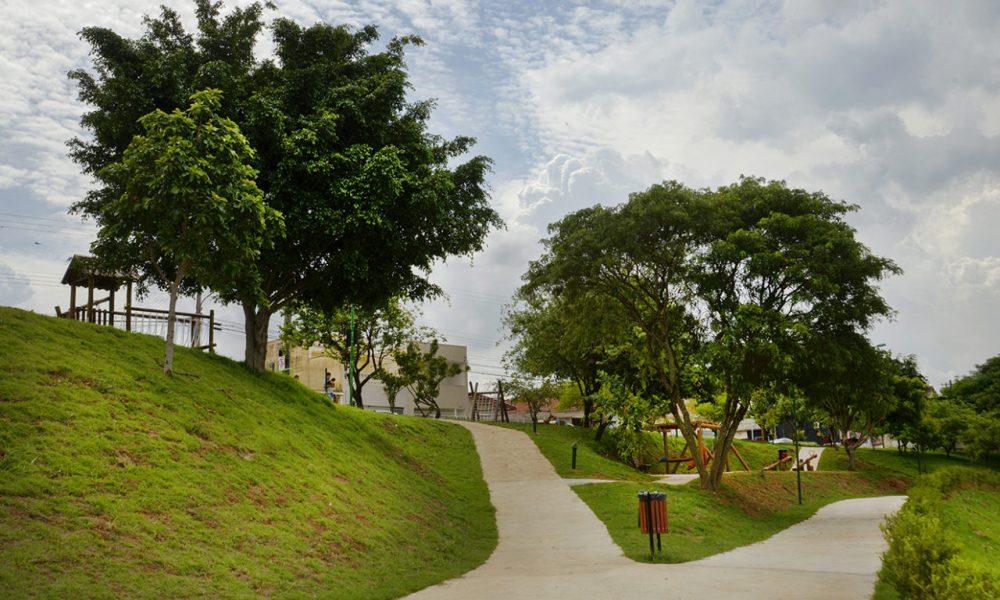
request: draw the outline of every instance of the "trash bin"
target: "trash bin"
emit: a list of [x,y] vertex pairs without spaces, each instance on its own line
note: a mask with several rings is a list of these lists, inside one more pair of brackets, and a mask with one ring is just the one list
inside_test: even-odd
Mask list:
[[788,456],[788,450],[786,449],[779,449],[778,452],[778,456],[779,460],[785,460]]
[[668,532],[668,519],[666,493],[641,491],[638,495],[639,502],[638,521],[640,531],[649,536],[650,554],[652,560],[654,550],[654,533],[656,540],[656,548],[662,550],[660,534]]
[[647,492],[643,491],[638,493],[639,501],[639,527],[642,533],[650,533],[649,525],[650,519],[652,522],[652,533],[667,533],[669,529],[666,493],[660,492]]

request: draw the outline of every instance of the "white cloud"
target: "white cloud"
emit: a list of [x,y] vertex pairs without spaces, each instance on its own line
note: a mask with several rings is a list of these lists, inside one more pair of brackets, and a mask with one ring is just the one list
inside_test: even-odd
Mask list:
[[[488,249],[473,261],[453,260],[435,270],[434,278],[455,292],[451,305],[428,306],[427,319],[460,331],[494,359],[500,299],[509,297],[550,222],[573,210],[597,203],[614,204],[660,180],[674,178],[696,187],[730,183],[743,173],[781,179],[863,206],[850,220],[873,251],[896,258],[907,274],[884,284],[885,294],[899,311],[898,319],[875,333],[895,351],[916,353],[936,384],[997,353],[998,248],[993,231],[1000,216],[997,193],[1000,176],[1000,46],[993,41],[1000,21],[1000,4],[986,0],[960,3],[802,0],[765,4],[736,0],[707,4],[691,0],[595,0],[585,3],[383,0],[318,2],[286,0],[273,13],[308,24],[320,19],[356,26],[377,23],[385,37],[416,32],[429,43],[408,53],[415,98],[439,98],[431,127],[440,134],[478,136],[477,150],[497,160],[494,203],[510,226],[490,236]],[[108,1],[97,7],[53,0],[8,6],[0,32],[0,212],[47,216],[81,198],[89,182],[65,156],[65,140],[79,133],[80,105],[66,71],[88,64],[87,49],[75,34],[84,25],[103,25],[130,37],[141,33],[141,12],[157,12],[157,6]],[[58,272],[69,252],[86,250],[86,236],[7,229],[0,233],[0,260],[29,276]],[[0,286],[1,303],[17,301],[48,312],[55,297],[39,285],[28,300]],[[192,24],[191,2],[169,2]],[[239,347],[239,335],[227,333],[227,348]]]

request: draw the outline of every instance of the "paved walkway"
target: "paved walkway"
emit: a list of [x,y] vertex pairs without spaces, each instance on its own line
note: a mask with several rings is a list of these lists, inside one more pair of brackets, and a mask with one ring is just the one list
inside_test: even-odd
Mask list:
[[640,564],[627,559],[613,542],[603,524],[556,473],[524,432],[474,423],[463,423],[473,434],[497,516],[500,543],[485,564],[463,576],[412,594],[413,599],[564,598],[642,598],[673,599],[708,597],[718,600],[756,598],[809,600],[871,597],[883,543],[878,525],[885,515],[899,508],[905,497],[887,497],[842,501],[823,508],[814,517],[762,542],[698,561],[677,565]]

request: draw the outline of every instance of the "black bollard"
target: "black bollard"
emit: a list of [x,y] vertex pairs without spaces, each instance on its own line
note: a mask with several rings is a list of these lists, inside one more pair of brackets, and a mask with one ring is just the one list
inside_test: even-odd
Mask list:
[[575,441],[572,445],[572,469],[576,470],[577,458],[577,444]]

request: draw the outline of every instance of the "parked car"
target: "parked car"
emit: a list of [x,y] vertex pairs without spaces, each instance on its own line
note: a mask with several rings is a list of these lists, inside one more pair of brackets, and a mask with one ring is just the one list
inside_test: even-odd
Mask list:
[[779,438],[772,440],[773,445],[774,444],[790,444],[794,443],[793,440],[785,437],[781,437],[783,438]]

